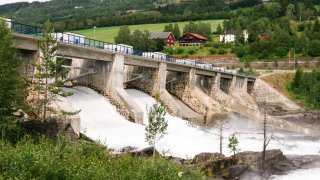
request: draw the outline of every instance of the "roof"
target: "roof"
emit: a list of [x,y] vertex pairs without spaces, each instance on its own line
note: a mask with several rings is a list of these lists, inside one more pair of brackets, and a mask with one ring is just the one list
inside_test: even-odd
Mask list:
[[171,32],[153,32],[149,33],[149,38],[152,39],[165,39],[171,34],[173,33]]
[[235,35],[236,33],[236,31],[234,30],[227,30],[229,31],[225,31],[220,34],[222,35]]
[[208,41],[208,39],[198,34],[192,33],[188,33],[184,35],[180,38],[182,38],[189,34],[190,35],[191,35],[199,39],[203,40]]

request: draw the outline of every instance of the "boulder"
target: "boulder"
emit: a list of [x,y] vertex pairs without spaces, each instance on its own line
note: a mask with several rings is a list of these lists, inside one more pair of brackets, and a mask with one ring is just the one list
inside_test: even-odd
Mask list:
[[235,179],[240,177],[248,168],[247,166],[243,165],[232,165],[234,166],[230,166],[227,170],[227,171],[229,175],[228,179]]
[[[148,157],[153,156],[153,152],[154,148],[153,147],[149,147],[138,151],[133,151],[129,153],[132,154],[134,156],[144,156]],[[156,155],[160,155],[160,153],[156,151],[155,152]]]
[[199,153],[201,154],[196,155],[193,160],[193,163],[200,165],[204,165],[210,162],[212,162],[220,160],[225,158],[226,157],[222,154],[218,153]]

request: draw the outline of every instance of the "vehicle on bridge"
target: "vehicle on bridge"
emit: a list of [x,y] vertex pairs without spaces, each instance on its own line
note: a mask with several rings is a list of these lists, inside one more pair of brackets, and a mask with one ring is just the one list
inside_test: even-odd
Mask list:
[[186,65],[191,66],[195,66],[196,65],[196,61],[195,60],[187,59],[177,59],[176,62],[177,63]]
[[197,63],[196,66],[202,68],[208,69],[212,69],[213,67],[213,65],[211,64]]
[[126,54],[133,54],[133,46],[128,45],[124,44],[104,44],[104,49],[107,50],[114,51]]
[[68,32],[65,32],[61,33],[54,33],[53,35],[56,39],[57,41],[70,43],[77,44],[85,45],[85,41],[86,37],[82,35]]
[[165,60],[167,59],[167,55],[163,53],[157,52],[143,52],[142,55],[143,57],[147,57],[159,60]]

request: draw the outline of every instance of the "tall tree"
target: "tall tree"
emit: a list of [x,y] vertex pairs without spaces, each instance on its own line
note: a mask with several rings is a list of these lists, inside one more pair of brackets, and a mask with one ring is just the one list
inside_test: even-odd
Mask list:
[[120,28],[118,32],[118,34],[115,38],[115,43],[118,44],[129,44],[131,40],[130,37],[131,39],[131,32],[129,27],[127,26],[124,26],[120,27]]
[[0,122],[6,118],[7,116],[11,116],[12,113],[20,100],[21,96],[19,95],[21,83],[20,68],[20,64],[16,58],[14,57],[15,51],[12,44],[12,35],[11,31],[7,28],[5,23],[0,20],[0,77]]
[[33,81],[32,90],[33,97],[31,101],[32,105],[36,110],[39,117],[45,118],[49,116],[47,112],[53,112],[50,106],[53,101],[59,96],[67,96],[71,94],[67,93],[64,93],[60,87],[63,83],[62,78],[67,73],[61,69],[61,67],[63,60],[56,59],[56,53],[58,49],[58,45],[56,40],[54,36],[52,36],[54,29],[51,23],[47,22],[45,24],[43,33],[44,37],[40,41],[40,55],[38,61],[35,66],[36,70]]
[[173,29],[173,33],[175,37],[175,39],[179,39],[181,36],[181,32],[179,27],[177,23],[176,22]]

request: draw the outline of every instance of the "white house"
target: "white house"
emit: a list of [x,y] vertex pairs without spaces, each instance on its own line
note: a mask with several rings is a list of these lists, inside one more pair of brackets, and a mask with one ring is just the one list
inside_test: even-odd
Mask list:
[[[228,30],[230,31],[226,31],[221,34],[220,35],[220,42],[228,43],[233,42],[237,41],[236,40],[236,31],[232,30]],[[247,42],[249,37],[248,31],[247,30],[243,30],[244,41]]]

